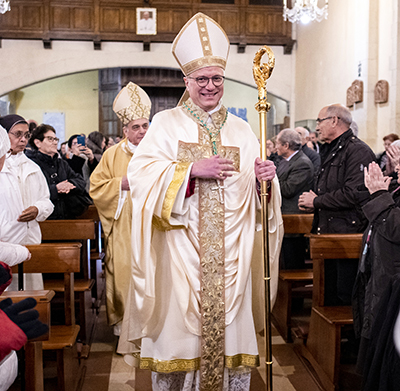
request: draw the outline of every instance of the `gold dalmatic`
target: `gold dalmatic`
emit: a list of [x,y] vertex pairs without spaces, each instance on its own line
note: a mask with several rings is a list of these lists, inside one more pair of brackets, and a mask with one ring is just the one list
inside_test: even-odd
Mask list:
[[[210,391],[223,390],[223,380],[225,344],[225,247],[224,243],[225,225],[224,191],[219,182],[212,179],[204,179],[196,178],[199,195],[199,234],[200,242],[201,314],[202,318],[201,331],[201,361],[200,368],[201,376],[200,389]],[[201,124],[207,122],[208,114],[195,106],[189,99],[185,104],[190,110],[182,109],[198,123],[199,137],[199,144],[179,142],[178,153],[178,161],[183,162],[195,162],[213,155],[210,134]],[[239,148],[222,146],[219,131],[215,141],[220,156],[233,160],[235,168],[239,172],[240,162],[240,153]],[[226,116],[226,109],[223,107],[211,116],[215,126],[207,126],[215,134],[222,124]]]

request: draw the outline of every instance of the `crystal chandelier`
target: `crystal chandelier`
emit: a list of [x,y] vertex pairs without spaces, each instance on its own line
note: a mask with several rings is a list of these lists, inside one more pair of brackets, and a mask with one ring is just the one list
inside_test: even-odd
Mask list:
[[293,8],[289,9],[287,6],[287,0],[283,0],[284,5],[283,16],[285,21],[288,20],[293,23],[300,21],[305,24],[311,21],[316,20],[319,22],[324,19],[327,19],[328,13],[328,0],[325,0],[325,5],[321,8],[318,7],[318,0],[292,0]]
[[0,13],[3,14],[6,12],[11,10],[10,5],[10,0],[0,0]]

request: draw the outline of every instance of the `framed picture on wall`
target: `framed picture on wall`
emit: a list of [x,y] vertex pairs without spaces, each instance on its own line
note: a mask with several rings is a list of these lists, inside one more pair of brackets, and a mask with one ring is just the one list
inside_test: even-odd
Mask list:
[[156,8],[136,8],[137,14],[137,27],[136,31],[137,35],[157,35]]

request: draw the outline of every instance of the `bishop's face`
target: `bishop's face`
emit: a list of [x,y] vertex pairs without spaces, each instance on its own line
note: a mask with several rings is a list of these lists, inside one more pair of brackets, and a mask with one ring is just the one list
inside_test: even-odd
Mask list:
[[123,129],[124,133],[128,140],[134,145],[139,145],[139,144],[144,137],[149,127],[149,120],[144,118],[139,119],[129,122]]
[[[184,78],[186,87],[193,102],[198,106],[205,111],[210,111],[215,108],[218,104],[223,95],[224,89],[223,82],[220,86],[216,87],[211,79],[214,76],[224,76],[223,70],[219,67],[214,66],[210,66],[198,70],[192,73],[187,77]],[[200,87],[196,80],[200,77],[205,77],[210,79],[205,87]]]

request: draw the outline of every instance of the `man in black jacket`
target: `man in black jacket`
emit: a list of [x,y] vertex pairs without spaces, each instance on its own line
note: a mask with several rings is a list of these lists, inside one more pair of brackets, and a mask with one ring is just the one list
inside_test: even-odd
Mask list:
[[[316,129],[319,133],[321,140],[326,142],[320,147],[321,167],[317,180],[315,192],[311,191],[303,193],[299,198],[299,207],[314,211],[314,218],[312,232],[320,234],[331,233],[362,233],[366,226],[366,220],[362,212],[357,187],[363,184],[364,178],[364,167],[376,159],[373,151],[362,141],[355,136],[350,128],[352,117],[350,111],[339,103],[322,108],[318,116]],[[325,263],[325,305],[351,305],[351,294],[357,271],[357,262],[346,260],[338,260]]]

